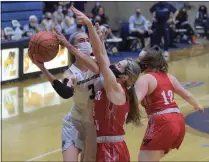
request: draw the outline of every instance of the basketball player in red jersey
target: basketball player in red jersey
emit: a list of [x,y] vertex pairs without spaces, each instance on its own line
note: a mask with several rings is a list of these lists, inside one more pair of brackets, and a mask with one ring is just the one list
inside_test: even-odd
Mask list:
[[179,148],[184,138],[185,133],[185,129],[184,116],[180,112],[179,108],[174,99],[174,93],[175,93],[182,97],[186,101],[194,107],[194,109],[203,112],[203,108],[199,104],[194,98],[191,93],[184,89],[174,76],[168,74],[168,65],[161,52],[155,48],[151,48],[146,51],[146,55],[144,55],[139,63],[144,74],[144,75],[139,77],[135,85],[135,90],[139,101],[146,110],[149,120],[147,129],[140,149],[139,157],[139,161],[153,161],[157,162],[167,153],[172,149]]
[[[101,73],[104,79],[104,87],[96,93],[95,100],[94,112],[93,117],[94,115],[95,124],[97,132],[97,153],[96,160],[97,162],[106,161],[126,161],[130,161],[130,157],[129,152],[123,137],[125,133],[124,128],[123,128],[125,124],[131,122],[137,125],[140,123],[140,118],[139,114],[138,103],[133,86],[137,78],[140,73],[140,68],[136,61],[130,60],[124,60],[115,65],[110,65],[109,59],[108,59],[104,44],[102,39],[100,39],[90,20],[81,12],[73,8],[73,12],[81,23],[87,25],[94,53]],[[99,27],[97,23],[97,30],[99,30]],[[128,91],[128,86],[130,88]]]

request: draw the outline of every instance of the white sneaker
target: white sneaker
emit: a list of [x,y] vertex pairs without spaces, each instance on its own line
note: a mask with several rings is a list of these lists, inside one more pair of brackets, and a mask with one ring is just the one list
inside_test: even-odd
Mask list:
[[169,61],[169,52],[167,51],[166,50],[163,54],[166,61]]

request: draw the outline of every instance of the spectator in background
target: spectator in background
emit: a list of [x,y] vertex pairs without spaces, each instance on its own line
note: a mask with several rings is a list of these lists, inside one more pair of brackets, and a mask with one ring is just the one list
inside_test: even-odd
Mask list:
[[141,11],[138,7],[136,10],[136,13],[129,18],[129,29],[130,35],[138,38],[141,40],[142,48],[146,47],[145,46],[145,42],[144,38],[150,36],[151,33],[152,35],[152,30],[148,29],[148,26],[146,18],[141,14]]
[[69,28],[64,31],[68,33],[65,34],[70,34],[71,35],[76,32],[86,32],[86,30],[84,26],[83,26],[76,20],[74,25],[73,25]]
[[204,28],[204,34],[207,39],[209,39],[209,32],[208,34],[209,26],[209,16],[207,11],[207,7],[205,5],[201,5],[199,8],[198,13],[197,11],[195,22],[195,26],[200,26]]
[[155,34],[154,32],[153,38],[154,40],[152,45],[150,46],[156,45],[160,46],[162,37],[163,37],[164,41],[164,55],[168,56],[168,51],[170,40],[170,36],[169,25],[172,21],[173,18],[172,17],[175,12],[176,12],[176,8],[175,8],[170,4],[164,1],[161,1],[153,5],[150,9],[150,11],[153,15],[153,23],[155,30]]
[[99,8],[101,7],[100,2],[96,2],[94,7],[91,12],[94,18],[95,17],[97,16],[95,15],[98,15]]
[[54,23],[57,24],[61,24],[61,23],[64,19],[63,9],[61,5],[60,4],[57,8],[57,9],[53,14],[52,18]]
[[194,43],[193,37],[195,33],[194,32],[194,31],[188,21],[188,16],[187,11],[185,7],[183,7],[178,13],[175,19],[176,28],[179,29],[185,29],[187,30],[186,35],[186,36],[190,38],[187,39],[186,37],[185,40],[186,38],[190,44],[191,42]]
[[42,20],[41,25],[43,26],[44,30],[48,31],[52,31],[54,24],[52,20],[52,16],[50,12],[46,12],[45,15],[44,19]]
[[68,1],[62,1],[57,3],[61,6],[62,6],[63,12],[67,11],[69,7],[70,8],[72,4],[72,2]]
[[69,9],[67,15],[66,15],[64,20],[61,24],[61,25],[63,29],[65,34],[69,34],[72,32],[69,30],[73,30],[70,28],[75,25],[76,25],[75,22],[75,20],[73,16],[74,16],[72,11]]
[[35,15],[31,15],[29,18],[29,24],[27,24],[25,25],[23,31],[24,29],[24,35],[30,37],[34,34],[42,30],[41,26],[42,25],[38,24],[38,20],[36,16]]
[[100,26],[102,22],[101,21],[101,17],[98,15],[96,15],[94,19],[92,21],[94,25],[97,23],[99,23]]
[[104,8],[100,6],[98,12],[98,16],[100,16],[101,20],[100,25],[107,24],[108,20],[108,17],[105,15]]

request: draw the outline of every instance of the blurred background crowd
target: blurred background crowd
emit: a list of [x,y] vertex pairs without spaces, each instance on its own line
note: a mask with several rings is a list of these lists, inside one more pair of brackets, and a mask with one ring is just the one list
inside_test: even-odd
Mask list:
[[2,26],[1,33],[1,40],[4,41],[19,40],[26,37],[30,37],[41,30],[50,31],[55,27],[61,32],[68,36],[77,31],[81,31],[88,32],[86,27],[78,23],[69,7],[73,6],[86,14],[92,21],[92,23],[98,22],[102,27],[108,29],[108,34],[106,40],[106,46],[109,54],[112,54],[118,51],[118,49],[129,49],[132,51],[141,50],[147,46],[158,45],[162,47],[166,53],[171,48],[176,48],[175,43],[181,42],[191,44],[196,43],[196,37],[202,35],[205,39],[209,39],[209,17],[207,8],[204,4],[200,4],[198,9],[196,7],[196,15],[193,24],[188,21],[189,16],[188,11],[193,7],[186,3],[170,2],[157,2],[150,7],[149,11],[152,15],[151,19],[146,18],[143,14],[141,8],[136,6],[135,11],[133,10],[131,15],[129,15],[129,19],[124,22],[120,21],[117,30],[112,30],[112,28],[109,24],[109,17],[107,16],[108,8],[104,8],[101,2],[96,2],[90,13],[85,11],[85,4],[90,2],[81,1],[71,2],[73,1],[55,2],[45,1],[43,7],[43,14],[40,19],[36,14],[31,14],[28,18],[27,23],[23,24],[17,19],[10,20],[11,26]]

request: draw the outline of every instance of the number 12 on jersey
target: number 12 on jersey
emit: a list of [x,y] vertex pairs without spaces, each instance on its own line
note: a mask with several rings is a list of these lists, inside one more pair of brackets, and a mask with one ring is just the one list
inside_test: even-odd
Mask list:
[[[174,100],[174,96],[172,91],[170,90],[168,90],[167,93],[164,91],[160,94],[162,95],[164,100],[164,104],[167,105],[173,102]],[[167,98],[168,95],[169,98]]]

